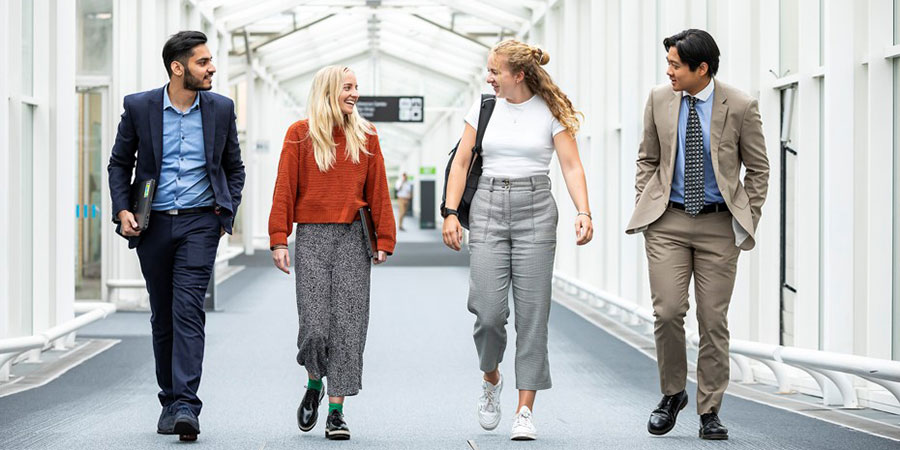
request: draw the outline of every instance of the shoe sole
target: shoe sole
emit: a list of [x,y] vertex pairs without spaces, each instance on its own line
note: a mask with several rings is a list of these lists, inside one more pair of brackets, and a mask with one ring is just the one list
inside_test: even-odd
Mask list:
[[326,430],[325,435],[326,439],[331,440],[349,440],[351,436],[349,431],[334,431],[330,432]]
[[498,414],[498,419],[493,423],[486,424],[482,422],[481,423],[480,416],[479,414],[479,423],[482,428],[487,431],[491,431],[495,429],[499,426],[500,420],[500,418]]
[[173,434],[178,434],[181,441],[193,441],[197,440],[197,436],[200,432],[198,428],[191,424],[187,422],[177,422],[174,427]]
[[[300,423],[300,418],[299,407],[298,410],[297,418],[298,422],[298,426],[301,431],[306,432],[313,430],[317,423],[318,415],[317,410],[314,416],[312,423],[308,428],[304,428]],[[319,402],[320,404],[324,396],[324,385],[323,388],[320,392]]]
[[518,434],[514,434],[511,436],[511,440],[518,441],[527,441],[536,440],[536,434],[530,433],[520,433]]
[[699,438],[706,440],[728,440],[728,435],[726,434],[708,434],[704,435],[701,430],[699,434]]
[[164,430],[158,429],[157,432],[157,434],[164,435],[172,435],[177,434],[172,430]]
[[675,426],[677,421],[677,417],[680,411],[684,409],[687,406],[688,400],[687,396],[685,396],[684,400],[679,407],[675,412],[672,423],[669,427],[664,430],[659,431],[655,431],[651,430],[648,423],[648,433],[659,436],[664,435],[671,431]]

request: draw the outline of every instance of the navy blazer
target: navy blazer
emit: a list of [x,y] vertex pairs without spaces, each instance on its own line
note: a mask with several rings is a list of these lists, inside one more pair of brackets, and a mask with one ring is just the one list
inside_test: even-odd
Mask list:
[[[124,98],[124,107],[108,167],[110,195],[112,203],[113,222],[118,224],[117,212],[131,208],[130,195],[133,183],[154,179],[158,185],[162,164],[163,116],[162,106],[165,86],[154,90],[129,95]],[[234,219],[240,202],[245,175],[237,134],[233,101],[221,95],[207,91],[199,91],[207,172],[214,195],[217,213],[226,232],[231,233]],[[130,248],[136,248],[141,241],[139,237],[127,237]],[[115,231],[121,235],[121,223]]]

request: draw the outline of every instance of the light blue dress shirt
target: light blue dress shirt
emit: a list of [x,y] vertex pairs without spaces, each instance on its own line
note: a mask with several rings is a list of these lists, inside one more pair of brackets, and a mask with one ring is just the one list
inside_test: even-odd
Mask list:
[[201,111],[199,103],[200,97],[199,92],[194,102],[187,112],[181,112],[171,103],[166,86],[164,90],[163,109],[163,126],[162,167],[155,197],[152,206],[152,210],[161,210],[182,209],[214,205],[214,194],[207,174]]
[[[710,147],[710,125],[714,93],[714,79],[709,84],[695,96],[698,100],[695,105],[701,126],[703,141],[704,181],[704,200],[706,204],[723,203],[724,199],[719,190],[711,162]],[[679,203],[684,203],[685,142],[686,127],[690,110],[689,94],[683,90],[678,122],[677,148],[670,200]]]

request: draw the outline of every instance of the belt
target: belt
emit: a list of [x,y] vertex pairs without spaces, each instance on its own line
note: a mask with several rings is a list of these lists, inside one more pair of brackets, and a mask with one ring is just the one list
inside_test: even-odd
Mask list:
[[[723,203],[708,204],[704,205],[701,209],[698,214],[705,214],[709,213],[729,211],[727,204],[723,202]],[[671,200],[668,204],[669,207],[680,210],[685,210],[684,204],[672,201]]]
[[206,206],[202,207],[188,208],[182,209],[160,210],[153,210],[152,213],[158,213],[173,216],[204,213],[207,212],[212,212],[216,210],[216,207],[212,206]]

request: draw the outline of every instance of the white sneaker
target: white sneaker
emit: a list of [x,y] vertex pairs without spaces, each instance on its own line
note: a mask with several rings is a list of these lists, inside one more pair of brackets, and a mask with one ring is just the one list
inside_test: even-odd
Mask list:
[[514,419],[511,436],[511,440],[536,440],[536,429],[534,425],[531,411],[527,406],[523,406],[516,415]]
[[500,399],[503,383],[503,379],[501,374],[499,383],[495,385],[483,379],[482,384],[483,391],[481,396],[478,401],[477,410],[479,422],[482,428],[489,431],[495,429],[499,424],[501,418]]

